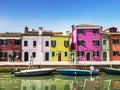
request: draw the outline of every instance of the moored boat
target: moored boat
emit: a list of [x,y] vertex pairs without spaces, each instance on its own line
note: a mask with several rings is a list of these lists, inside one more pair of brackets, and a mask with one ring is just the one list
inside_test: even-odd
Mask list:
[[107,74],[118,75],[120,75],[120,67],[119,69],[113,68],[102,67],[99,69]]
[[99,71],[97,70],[86,70],[72,69],[57,69],[58,72],[63,75],[77,75],[75,76],[80,75],[85,75],[83,76],[92,75],[98,75],[99,73]]
[[22,70],[12,73],[16,76],[33,76],[44,75],[51,74],[54,70],[55,72],[55,68],[42,68],[38,69],[34,69]]

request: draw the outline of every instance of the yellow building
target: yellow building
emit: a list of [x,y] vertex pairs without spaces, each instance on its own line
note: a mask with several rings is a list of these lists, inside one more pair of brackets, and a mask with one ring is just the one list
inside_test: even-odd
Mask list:
[[66,32],[66,36],[64,36],[63,37],[62,32],[56,32],[58,33],[53,33],[53,34],[50,39],[51,40],[50,53],[50,61],[68,61],[70,57],[70,43],[69,45],[70,41],[70,37],[68,33],[70,32]]

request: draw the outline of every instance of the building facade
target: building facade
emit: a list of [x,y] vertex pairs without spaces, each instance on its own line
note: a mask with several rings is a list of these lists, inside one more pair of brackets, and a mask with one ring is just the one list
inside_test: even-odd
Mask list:
[[109,34],[108,34],[104,32],[102,32],[101,35],[101,60],[104,61],[110,61],[110,43],[109,40],[110,42],[109,38]]
[[53,33],[53,34],[50,39],[51,40],[50,53],[50,61],[68,61],[70,57],[70,48],[69,44],[70,38],[69,36],[63,36],[62,33]]
[[22,36],[22,61],[31,61],[29,60],[36,62],[34,61],[38,62],[43,61],[43,57],[42,46],[42,30],[40,30],[41,28],[37,31],[33,30],[32,31],[28,31],[28,27],[25,27],[25,32]]
[[0,61],[11,61],[9,62],[14,61],[21,61],[21,35],[23,34],[19,33],[14,33],[8,32],[6,33],[0,33]]
[[[110,45],[105,47],[108,48],[109,46],[110,50],[109,49],[110,53],[111,54],[106,55],[108,56],[111,58],[109,60],[113,61],[117,61],[120,60],[120,43],[119,45],[120,41],[120,33],[118,32],[116,27],[111,27],[107,29],[102,33],[106,34],[107,37],[109,34],[109,41]],[[109,56],[109,55],[110,55],[111,56]]]
[[72,28],[72,35],[73,33],[72,37],[73,39],[71,40],[74,40],[74,45],[75,47],[74,46],[76,53],[77,59],[80,61],[99,61],[101,60],[100,56],[101,58],[100,53],[100,32],[102,31],[102,27],[101,27],[97,25],[81,24],[82,25],[78,25],[74,27],[73,25]]
[[44,30],[42,33],[42,43],[43,41],[42,45],[43,59],[43,61],[50,61],[50,49],[51,43],[50,38],[52,34],[52,31],[48,30]]

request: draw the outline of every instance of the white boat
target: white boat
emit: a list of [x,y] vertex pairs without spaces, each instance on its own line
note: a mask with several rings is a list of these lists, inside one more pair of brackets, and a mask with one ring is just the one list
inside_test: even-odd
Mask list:
[[38,69],[30,69],[26,70],[16,71],[13,73],[15,76],[33,76],[44,75],[51,74],[54,70],[55,72],[55,68],[42,68]]

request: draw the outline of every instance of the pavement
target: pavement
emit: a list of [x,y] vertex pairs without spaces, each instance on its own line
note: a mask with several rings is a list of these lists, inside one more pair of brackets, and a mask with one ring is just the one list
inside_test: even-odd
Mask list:
[[[37,62],[39,61],[34,61],[33,63],[32,61],[32,65],[87,65],[85,66],[90,65],[120,65],[120,61],[79,61],[78,63],[74,62],[75,63],[71,63],[68,61],[56,61],[58,62],[52,61],[54,62],[47,61],[39,62],[41,61]],[[24,60],[24,62],[22,61],[20,62],[0,62],[0,66],[9,65],[29,65],[30,63],[29,61],[25,62]]]

